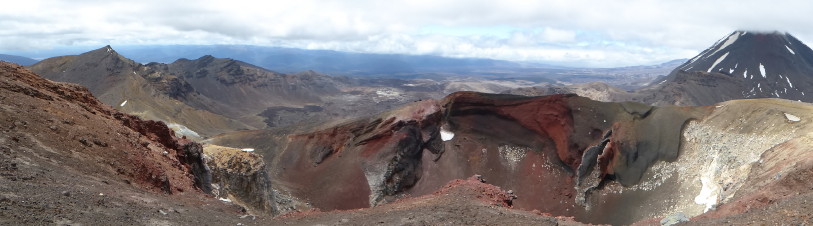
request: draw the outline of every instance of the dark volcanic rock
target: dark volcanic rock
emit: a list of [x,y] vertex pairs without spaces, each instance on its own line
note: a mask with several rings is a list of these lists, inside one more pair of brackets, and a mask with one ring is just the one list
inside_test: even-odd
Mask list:
[[617,102],[632,101],[655,105],[679,105],[694,106],[709,105],[736,99],[779,98],[805,102],[813,102],[813,68],[813,50],[788,33],[735,31],[698,55],[673,70],[669,75],[654,81],[649,86],[633,91],[626,91],[600,83],[580,84],[562,87],[552,85],[543,87],[522,88],[506,91],[506,93],[534,96],[573,93],[596,100]]
[[278,212],[275,208],[271,187],[271,183],[266,166],[261,156],[234,148],[230,148],[213,145],[208,145],[204,148],[207,158],[207,164],[212,173],[212,178],[211,182],[214,186],[214,192],[217,197],[221,198],[228,199],[243,206],[255,214],[277,214]]
[[735,31],[698,55],[675,69],[664,81],[661,87],[665,89],[671,89],[675,86],[681,86],[679,95],[689,96],[677,103],[689,105],[707,105],[733,99],[766,98],[779,98],[809,102],[813,102],[813,96],[809,95],[813,90],[813,51],[806,45],[788,33]]
[[105,47],[78,55],[49,58],[30,66],[31,70],[44,77],[55,81],[76,83],[86,87],[102,102],[123,112],[137,115],[143,118],[182,125],[204,136],[212,135],[241,128],[253,128],[245,123],[213,113],[207,106],[217,105],[211,99],[199,93],[184,79],[166,72],[169,68],[161,64],[150,64],[146,66],[133,61],[120,55],[109,46]]
[[199,93],[217,102],[220,105],[204,106],[209,110],[221,114],[232,116],[242,116],[239,114],[257,114],[269,107],[276,106],[301,106],[305,103],[320,103],[323,95],[331,95],[339,92],[336,86],[337,82],[328,76],[316,73],[284,74],[271,71],[239,61],[229,59],[217,58],[207,55],[195,60],[181,59],[167,65],[167,74],[173,74],[183,78]]

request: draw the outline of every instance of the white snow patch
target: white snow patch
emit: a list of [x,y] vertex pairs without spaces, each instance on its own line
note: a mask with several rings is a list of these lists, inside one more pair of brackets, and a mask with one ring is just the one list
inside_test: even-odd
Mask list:
[[177,137],[181,137],[186,136],[190,138],[200,138],[200,135],[194,131],[183,125],[175,123],[168,123],[167,126],[168,127],[174,131]]
[[791,82],[788,77],[785,77],[786,80],[791,88],[793,88],[793,86]]
[[445,130],[442,126],[440,132],[440,133],[442,141],[447,141],[452,140],[455,134],[453,132]]
[[787,119],[788,120],[792,122],[799,122],[801,119],[797,116],[791,114],[785,113],[784,114]]
[[739,32],[735,32],[734,34],[730,35],[727,39],[717,50],[710,54],[711,55],[713,55],[719,51],[724,49],[728,46],[732,44],[737,40],[740,35],[739,36]]
[[775,89],[774,93],[776,97],[780,97],[777,91]]
[[736,63],[734,67],[736,69],[738,67],[738,63]]
[[761,87],[761,83],[758,83],[758,87],[757,85],[758,88]]
[[231,202],[231,200],[227,198],[219,198],[220,201],[227,202]]
[[242,148],[241,151],[248,152],[252,152],[256,149],[252,148]]
[[762,77],[765,78],[766,76],[765,68],[763,64],[759,63],[761,64],[759,66]]
[[743,74],[743,77],[745,78],[749,77],[747,75],[748,70],[746,69]]
[[786,45],[785,46],[789,52],[793,54],[794,56],[795,54],[795,53],[791,48]]
[[729,52],[726,52],[726,53],[716,60],[713,64],[708,70],[709,71],[706,71],[710,73],[714,67],[718,64],[728,56]]
[[734,70],[735,69],[731,68],[729,70],[729,74],[733,74]]
[[690,60],[689,64],[693,63],[694,62],[699,58],[700,58],[701,55],[698,55],[696,56]]
[[127,100],[123,101],[120,105],[120,107],[126,106],[125,105],[127,102]]
[[698,204],[705,205],[704,213],[712,209],[716,205],[718,200],[719,186],[709,180],[711,179],[704,175],[701,179],[701,183],[702,187],[700,193],[695,197],[694,201]]

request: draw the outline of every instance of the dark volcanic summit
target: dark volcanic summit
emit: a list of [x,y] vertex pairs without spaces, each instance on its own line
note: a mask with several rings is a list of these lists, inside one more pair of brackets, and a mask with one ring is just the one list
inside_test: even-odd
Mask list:
[[698,105],[711,104],[725,99],[760,98],[779,98],[809,102],[813,101],[810,96],[813,79],[813,50],[799,40],[787,33],[773,32],[769,33],[741,31],[735,31],[674,70],[666,80],[671,82],[682,81],[696,84],[684,87],[687,95],[696,95],[699,91],[707,96],[697,96]]
[[630,101],[654,105],[679,105],[690,106],[709,105],[737,99],[776,98],[813,103],[813,85],[813,51],[809,47],[788,33],[769,32],[736,31],[718,41],[695,57],[674,69],[668,76],[654,81],[647,87],[633,91],[626,91],[598,83],[579,84],[562,87],[555,86],[524,88],[507,91],[506,93],[534,96],[556,94],[573,93],[596,100],[613,102]]

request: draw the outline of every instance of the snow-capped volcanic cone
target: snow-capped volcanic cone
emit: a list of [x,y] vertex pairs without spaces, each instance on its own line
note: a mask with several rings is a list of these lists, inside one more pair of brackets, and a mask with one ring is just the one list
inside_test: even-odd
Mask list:
[[639,102],[652,105],[681,105],[688,106],[709,105],[736,99],[779,98],[813,103],[813,50],[788,33],[768,32],[735,31],[699,54],[676,68],[666,77],[653,81],[650,86],[630,92],[614,88],[598,83],[576,85],[565,87],[535,87],[531,89],[508,91],[510,93],[533,96],[566,93],[572,93],[602,101],[622,102],[626,101]]
[[667,81],[672,81],[679,77],[679,73],[690,73],[705,72],[707,76],[720,76],[713,73],[720,73],[732,78],[739,78],[733,81],[738,84],[739,93],[733,93],[723,94],[735,98],[779,98],[813,102],[813,88],[811,84],[813,80],[813,50],[799,40],[787,33],[772,32],[768,33],[761,32],[735,31],[698,55],[677,68],[672,72]]

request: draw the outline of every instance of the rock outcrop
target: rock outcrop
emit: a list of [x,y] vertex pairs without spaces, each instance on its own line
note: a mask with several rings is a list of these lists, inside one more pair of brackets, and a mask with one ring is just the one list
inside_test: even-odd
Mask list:
[[244,207],[254,214],[277,214],[276,206],[274,201],[271,187],[271,183],[266,166],[261,156],[250,152],[235,148],[231,148],[214,145],[207,145],[203,148],[205,155],[206,163],[211,170],[212,174],[212,181],[213,193],[216,197],[236,203]]

